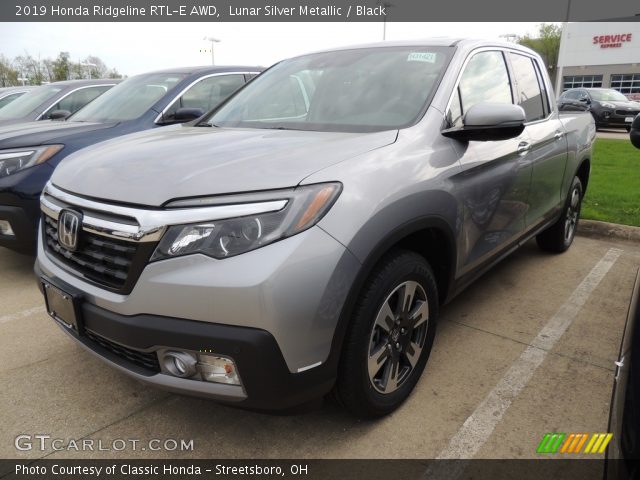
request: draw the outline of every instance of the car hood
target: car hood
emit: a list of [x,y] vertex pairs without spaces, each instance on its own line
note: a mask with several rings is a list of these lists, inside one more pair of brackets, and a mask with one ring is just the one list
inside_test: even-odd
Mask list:
[[33,122],[10,125],[0,127],[0,149],[15,148],[55,143],[58,141],[63,141],[65,137],[69,135],[88,132],[113,126],[113,124],[74,122],[54,121],[38,121]]
[[67,157],[54,172],[52,182],[58,187],[80,195],[107,200],[150,206],[161,206],[171,199],[292,187],[311,174],[328,166],[395,142],[398,130],[370,133],[347,133],[252,129],[227,129],[212,127],[173,126],[129,135],[105,142]]
[[613,104],[616,108],[623,109],[627,109],[636,110],[638,109],[638,105],[634,102],[630,101],[599,101],[599,103],[604,103],[602,102]]

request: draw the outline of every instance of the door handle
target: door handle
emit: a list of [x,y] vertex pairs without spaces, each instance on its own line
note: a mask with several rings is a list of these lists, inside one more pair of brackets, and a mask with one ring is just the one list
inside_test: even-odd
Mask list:
[[564,135],[564,132],[558,131],[555,132],[554,138],[557,140],[561,139]]
[[531,147],[530,143],[526,142],[520,142],[517,148],[517,152],[520,153],[524,153],[528,152],[531,148]]

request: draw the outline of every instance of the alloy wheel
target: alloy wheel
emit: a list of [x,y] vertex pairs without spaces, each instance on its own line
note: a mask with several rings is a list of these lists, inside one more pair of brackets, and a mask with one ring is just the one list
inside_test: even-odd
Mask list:
[[426,340],[429,320],[429,309],[427,297],[424,288],[418,283],[414,281],[406,281],[397,286],[385,300],[379,309],[370,334],[368,356],[368,373],[371,384],[379,393],[389,394],[395,391],[403,385],[411,375],[421,355]]

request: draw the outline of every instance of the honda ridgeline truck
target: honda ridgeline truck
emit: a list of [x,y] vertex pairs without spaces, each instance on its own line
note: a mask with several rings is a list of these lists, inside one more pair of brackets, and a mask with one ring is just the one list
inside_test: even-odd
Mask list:
[[408,397],[425,368],[433,343],[440,308],[479,275],[534,236],[543,250],[562,253],[572,244],[589,175],[595,129],[591,114],[577,112],[560,117],[543,61],[532,50],[510,43],[439,39],[352,47],[300,56],[276,64],[210,113],[188,124],[128,135],[72,154],[59,165],[41,197],[42,216],[37,269],[49,313],[74,340],[111,365],[147,384],[251,408],[282,409],[312,401],[332,391],[349,410],[362,417],[377,417],[393,411]]

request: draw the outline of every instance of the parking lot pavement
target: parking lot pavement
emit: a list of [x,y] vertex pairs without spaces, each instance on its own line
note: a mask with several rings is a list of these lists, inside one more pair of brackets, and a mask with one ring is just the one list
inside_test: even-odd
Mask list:
[[629,141],[629,133],[622,129],[599,129],[596,134],[597,138],[614,139],[626,140]]
[[[570,251],[561,255],[545,255],[531,242],[497,266],[443,309],[435,345],[428,365],[414,393],[398,411],[384,419],[370,422],[354,420],[331,402],[309,413],[283,416],[262,414],[223,406],[206,400],[173,395],[140,385],[76,347],[45,313],[31,268],[32,260],[0,248],[0,300],[0,382],[5,392],[0,398],[0,458],[115,458],[379,458],[381,452],[387,458],[432,458],[458,452],[479,458],[532,458],[543,435],[549,431],[606,432],[614,368],[635,274],[640,263],[640,245],[578,237]],[[19,434],[45,434],[55,438],[100,440],[109,448],[116,439],[139,440],[135,452],[128,443],[125,451],[17,451],[13,441]],[[193,440],[193,450],[156,451],[142,450],[150,439]],[[470,436],[464,429],[477,424]]]

